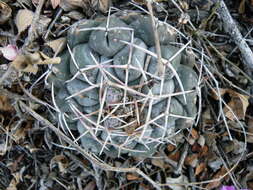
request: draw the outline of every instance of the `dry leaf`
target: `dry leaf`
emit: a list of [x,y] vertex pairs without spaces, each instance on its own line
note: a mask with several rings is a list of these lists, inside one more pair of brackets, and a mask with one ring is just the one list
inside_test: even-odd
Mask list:
[[179,3],[182,9],[187,10],[189,9],[189,4],[185,1],[179,1]]
[[199,153],[199,157],[203,157],[208,155],[209,151],[209,149],[207,145],[203,145],[205,146],[201,147],[201,149]]
[[51,171],[52,169],[56,163],[59,169],[60,173],[65,173],[66,171],[67,166],[68,168],[69,163],[68,158],[63,155],[57,155],[53,157],[50,162],[50,167]]
[[23,9],[19,10],[16,16],[15,21],[16,25],[18,29],[18,32],[19,34],[27,29],[31,24],[33,19],[34,13],[31,11],[26,9]]
[[11,16],[12,12],[12,10],[5,2],[1,1],[0,2],[0,14],[1,12],[0,17],[0,24],[3,24],[8,21]]
[[139,180],[140,179],[137,175],[133,174],[127,174],[127,180],[131,181],[134,180]]
[[155,158],[151,160],[151,163],[156,166],[162,169],[166,168],[165,167],[165,164],[163,159],[157,159]]
[[17,56],[15,60],[12,63],[12,65],[16,70],[24,72],[30,72],[34,74],[36,74],[38,70],[38,65],[51,64],[58,64],[61,62],[61,58],[60,57],[50,58],[41,52],[35,52],[37,53],[22,55],[22,54]]
[[199,175],[206,167],[206,164],[202,162],[203,163],[201,163],[196,167],[195,171],[195,175]]
[[13,60],[12,65],[16,70],[24,72],[30,72],[34,74],[36,74],[38,70],[38,65],[32,63],[29,57],[30,56],[22,55],[18,55],[14,61]]
[[172,160],[177,162],[180,158],[180,153],[181,152],[177,151],[176,152],[169,155],[168,154],[168,158],[170,158]]
[[177,146],[170,144],[167,146],[167,150],[170,152],[174,151],[176,148],[176,147]]
[[0,111],[5,112],[10,112],[15,111],[14,107],[12,106],[10,100],[8,96],[1,94],[0,97]]
[[190,132],[191,135],[195,140],[199,138],[199,135],[196,129],[192,128],[192,130]]
[[85,186],[83,190],[92,190],[96,189],[96,182],[94,181],[89,182],[86,186]]
[[188,156],[187,156],[185,160],[185,164],[188,165],[192,166],[194,168],[196,165],[198,161],[198,154],[192,154]]
[[99,0],[99,10],[104,13],[106,13],[109,9],[111,5],[111,0]]
[[[220,89],[220,92],[221,96],[225,94],[228,94],[231,98],[230,102],[227,104],[233,112],[233,113],[226,107],[225,106],[223,110],[224,112],[226,117],[231,120],[233,121],[236,120],[234,116],[235,115],[239,120],[241,119],[245,119],[245,116],[247,108],[249,104],[249,100],[248,102],[249,96],[241,94],[237,92],[230,89]],[[214,92],[213,94],[213,98],[216,98],[214,99],[219,100],[219,98]]]
[[15,129],[15,126],[14,129],[16,131],[12,131],[13,137],[13,138],[17,144],[19,142],[22,140],[24,140],[28,132],[32,127],[32,123],[30,122],[26,122],[25,125],[21,125],[17,128],[19,129]]
[[2,143],[1,145],[0,143],[0,156],[4,156],[6,154],[7,150],[9,150],[8,146],[6,146],[6,143]]
[[15,187],[19,184],[20,180],[22,177],[21,177],[19,172],[15,172],[17,173],[11,174],[14,176],[9,185],[6,189],[7,190],[17,190],[17,187]]
[[245,116],[247,108],[249,104],[248,100],[248,96],[243,95],[239,94],[238,93],[236,98],[236,96],[232,97],[231,101],[228,104],[228,105],[232,110],[231,112],[226,106],[223,110],[225,114],[225,116],[229,119],[233,121],[236,120],[234,116],[234,113],[240,121],[240,119],[245,119]]
[[61,0],[51,0],[51,3],[54,10],[59,4],[60,4]]
[[134,2],[141,5],[145,5],[146,4],[146,0],[133,0],[133,2]]
[[[206,187],[206,189],[211,189],[216,188],[221,185],[222,181],[223,180],[215,180],[216,179],[217,179],[224,175],[227,171],[225,167],[223,167],[214,175],[213,179],[214,181],[209,183]],[[228,175],[224,178],[222,179],[225,180],[228,176]]]
[[66,41],[67,41],[65,37],[60,37],[62,38],[59,38],[55,40],[47,42],[46,45],[47,45],[53,49],[54,53],[58,52],[57,53],[62,51],[65,47],[66,45]]
[[60,3],[60,7],[65,11],[71,11],[80,7],[81,8],[85,9],[83,10],[88,10],[90,6],[90,4],[89,0],[61,0]]
[[247,132],[250,134],[247,134],[247,142],[252,143],[253,143],[253,118],[251,117],[250,117],[247,122],[248,130]]
[[240,3],[238,10],[239,14],[244,14],[245,12],[245,4],[246,0],[242,0]]

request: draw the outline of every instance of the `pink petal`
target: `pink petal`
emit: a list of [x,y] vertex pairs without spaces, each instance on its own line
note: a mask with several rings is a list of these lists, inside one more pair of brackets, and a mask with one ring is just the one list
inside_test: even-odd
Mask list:
[[13,45],[7,45],[6,47],[0,48],[1,51],[3,55],[7,60],[12,61],[15,59],[18,54],[18,50],[17,46]]
[[234,186],[221,186],[223,187],[219,190],[236,190]]

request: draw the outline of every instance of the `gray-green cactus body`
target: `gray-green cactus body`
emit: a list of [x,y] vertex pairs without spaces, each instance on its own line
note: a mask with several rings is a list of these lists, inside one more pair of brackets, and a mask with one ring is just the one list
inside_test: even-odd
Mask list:
[[89,43],[90,47],[101,55],[107,56],[110,57],[114,55],[124,47],[124,43],[118,41],[124,41],[129,42],[131,39],[131,31],[126,28],[129,28],[124,22],[117,18],[113,17],[111,17],[111,18],[99,25],[98,27],[104,28],[104,30],[96,30],[92,31],[92,32],[89,39]]
[[[178,52],[179,48],[168,44],[175,41],[175,35],[165,23],[156,23],[161,47],[161,54],[165,70],[164,76],[157,76],[157,58],[152,56],[156,51],[150,17],[146,16],[135,15],[126,19],[112,17],[93,20],[85,20],[74,25],[68,33],[68,43],[71,51],[67,50],[61,54],[62,60],[61,64],[53,66],[52,73],[48,81],[55,84],[55,102],[60,111],[59,117],[64,113],[68,116],[66,123],[79,132],[82,147],[96,154],[104,153],[113,157],[123,154],[138,156],[150,156],[156,152],[158,146],[165,139],[173,136],[178,124],[183,125],[184,120],[179,117],[194,117],[196,113],[196,92],[185,94],[187,105],[182,95],[175,96],[174,93],[182,91],[177,80],[172,72],[171,67],[177,72],[185,90],[194,90],[197,83],[197,75],[193,69],[181,64],[181,52],[171,60],[169,60]],[[172,61],[167,63],[163,60]]]
[[[179,54],[170,62],[172,63],[163,63],[167,65],[165,68],[165,78],[170,78],[173,76],[173,72],[169,66],[169,64],[176,70],[177,70],[180,64],[181,60],[181,54]],[[170,58],[176,54],[179,50],[180,49],[174,46],[168,45],[165,46],[161,45],[161,54],[162,58],[167,59],[165,60],[170,60]],[[149,65],[148,70],[151,74],[155,74],[157,70],[157,58],[152,57]],[[149,50],[152,52],[156,52],[155,47],[151,47]]]
[[74,99],[82,106],[93,106],[97,105],[99,101],[98,98],[98,90],[95,88],[91,90],[86,91],[82,93],[81,92],[81,91],[86,89],[90,87],[88,84],[88,83],[81,81],[77,79],[73,79],[75,80],[69,82],[66,86],[69,93],[72,94],[78,94],[74,96]]
[[[134,30],[136,35],[140,37],[148,46],[154,46],[155,44],[155,39],[153,33],[152,25],[151,22],[151,18],[146,16],[138,16],[135,21],[130,24],[130,25]],[[159,34],[159,38],[160,44],[165,45],[170,43],[171,42],[175,41],[175,34],[171,31],[169,27],[167,27],[165,23],[157,23],[158,25],[157,30]]]
[[[146,53],[142,51],[144,50],[138,49],[133,47],[132,51],[131,53],[130,48],[129,46],[125,46],[121,51],[114,56],[114,59],[113,64],[116,65],[123,65],[127,66],[129,60],[131,57],[130,65],[135,67],[138,70],[132,69],[130,68],[128,71],[128,81],[131,82],[138,79],[142,74],[140,71],[142,68],[142,71],[144,66],[146,55]],[[126,69],[115,69],[117,76],[121,81],[125,81],[126,77]],[[144,49],[147,49],[147,47],[145,43],[141,40],[137,38],[135,38],[133,42],[136,45]],[[133,53],[132,54],[132,55],[129,54]]]

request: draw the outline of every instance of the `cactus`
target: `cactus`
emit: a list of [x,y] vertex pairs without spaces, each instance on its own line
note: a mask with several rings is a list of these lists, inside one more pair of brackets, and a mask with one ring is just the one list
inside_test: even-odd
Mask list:
[[[68,46],[65,51],[61,53],[61,64],[53,66],[48,81],[53,90],[53,97],[54,103],[57,108],[56,120],[65,132],[72,135],[73,140],[80,140],[82,147],[88,151],[97,154],[105,153],[110,156],[118,156],[122,154],[137,156],[150,156],[155,153],[159,144],[170,141],[177,129],[182,128],[187,119],[194,119],[197,113],[196,106],[196,93],[194,89],[197,85],[197,75],[193,69],[182,63],[182,52],[178,53],[179,48],[170,44],[176,40],[176,34],[164,23],[156,22],[163,61],[168,60],[177,53],[176,57],[170,62],[164,62],[164,73],[162,77],[157,74],[157,63],[155,43],[150,17],[138,15],[127,17],[112,17],[101,19],[80,21],[70,29],[67,36]],[[72,133],[76,129],[80,135],[77,139]]]

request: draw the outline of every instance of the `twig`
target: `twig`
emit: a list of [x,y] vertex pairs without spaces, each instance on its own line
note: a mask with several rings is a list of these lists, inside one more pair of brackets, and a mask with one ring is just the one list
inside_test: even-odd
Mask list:
[[157,64],[157,70],[158,76],[162,76],[164,68],[161,58],[162,58],[161,53],[161,49],[160,44],[159,37],[157,29],[155,25],[155,22],[153,13],[153,9],[151,4],[151,0],[147,0],[147,6],[150,13],[151,22],[153,31],[154,31],[155,49],[156,47],[157,59],[158,63]]
[[90,161],[101,169],[109,171],[123,172],[124,173],[130,172],[134,172],[140,175],[141,176],[153,185],[157,190],[161,190],[161,187],[150,178],[144,173],[139,169],[134,167],[130,168],[124,168],[114,167],[108,164],[104,163],[97,158],[93,157],[95,156],[93,155],[82,148],[77,144],[76,144],[59,129],[57,128],[51,123],[49,121],[38,114],[33,110],[29,107],[25,105],[21,100],[19,103],[22,108],[31,115],[39,121],[41,122],[41,124],[48,127],[57,134],[66,142],[74,148],[80,153],[84,156]]
[[221,0],[219,1],[220,5],[219,8],[217,10],[220,15],[221,20],[222,19],[225,31],[230,34],[236,44],[241,52],[243,59],[243,61],[246,67],[251,69],[252,71],[253,69],[253,54],[251,50],[240,32],[237,26],[229,12],[226,5],[223,0]]
[[52,28],[57,20],[61,15],[63,11],[62,7],[61,9],[60,7],[59,10],[58,10],[56,15],[55,16],[53,20],[49,26],[45,35],[44,39],[47,39],[49,34],[50,33]]
[[6,78],[9,77],[9,76],[15,69],[10,65],[3,75],[1,76],[0,81],[0,86]]
[[45,2],[45,0],[39,0],[39,3],[36,9],[35,14],[33,18],[32,23],[30,27],[28,32],[28,36],[22,48],[22,49],[28,47],[30,44],[31,43],[35,40],[36,36],[36,30],[40,16],[41,11],[43,6]]
[[175,172],[177,174],[182,174],[182,170],[184,162],[188,153],[189,147],[189,145],[187,141],[186,144],[185,144],[182,156],[181,156],[177,166],[177,168]]

